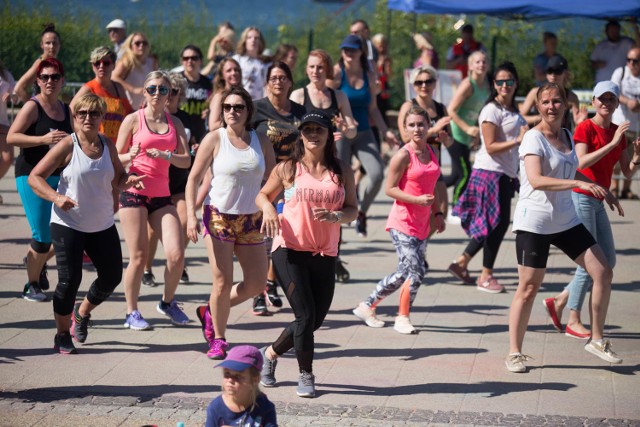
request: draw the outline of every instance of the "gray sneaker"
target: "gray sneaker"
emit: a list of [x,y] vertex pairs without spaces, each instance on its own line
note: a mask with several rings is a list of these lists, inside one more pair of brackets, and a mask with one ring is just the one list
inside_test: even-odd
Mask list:
[[274,387],[276,383],[275,371],[277,364],[277,360],[269,360],[266,355],[266,347],[262,347],[260,350],[263,358],[263,366],[261,372],[261,378],[260,383],[265,387]]
[[298,385],[296,393],[299,397],[310,398],[315,397],[315,377],[311,372],[301,371],[299,377]]
[[597,356],[606,361],[614,364],[618,364],[622,362],[622,360],[612,349],[611,344],[609,340],[603,340],[599,343],[591,341],[584,346],[585,350]]
[[162,308],[161,303],[158,303],[157,308],[158,312],[165,315],[170,318],[172,323],[178,325],[186,325],[191,321],[182,309],[182,304],[177,303],[174,299],[167,308]]
[[37,282],[32,282],[34,283],[29,283],[25,284],[22,294],[22,298],[28,301],[37,302],[43,302],[48,300],[47,296],[40,288]]

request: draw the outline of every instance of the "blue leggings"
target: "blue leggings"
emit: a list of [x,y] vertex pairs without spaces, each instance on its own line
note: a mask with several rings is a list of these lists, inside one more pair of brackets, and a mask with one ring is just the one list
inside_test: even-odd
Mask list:
[[[50,225],[52,203],[41,198],[35,194],[27,182],[28,176],[20,176],[16,178],[17,190],[24,208],[28,222],[32,232],[32,239],[38,243],[51,244]],[[45,180],[54,190],[57,190],[60,176],[51,176]]]
[[423,279],[426,274],[426,270],[424,254],[426,249],[427,239],[422,240],[405,234],[391,228],[389,231],[399,259],[397,271],[387,276],[380,281],[375,289],[365,302],[370,306],[377,305],[381,300],[390,295],[402,286],[407,279],[410,279],[410,303],[413,304],[419,288]]

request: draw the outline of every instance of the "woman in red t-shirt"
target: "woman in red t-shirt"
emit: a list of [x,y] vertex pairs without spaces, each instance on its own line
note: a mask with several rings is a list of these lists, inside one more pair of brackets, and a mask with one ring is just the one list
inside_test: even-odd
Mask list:
[[[596,114],[592,119],[583,121],[577,126],[574,134],[575,148],[579,161],[579,172],[604,188],[610,188],[614,165],[619,162],[623,174],[628,178],[632,177],[640,163],[640,137],[632,142],[634,147],[632,159],[626,150],[625,132],[629,129],[630,122],[625,122],[618,126],[611,122],[611,118],[619,103],[619,86],[610,81],[602,81],[595,86],[592,101]],[[562,331],[561,316],[565,306],[569,306],[570,314],[565,330],[565,335],[580,339],[588,339],[592,333],[581,323],[580,310],[587,292],[592,284],[592,280],[583,267],[578,267],[572,280],[556,298],[547,298],[543,302],[556,330]],[[616,259],[612,231],[603,200],[594,197],[591,193],[578,189],[574,189],[572,195],[575,208],[578,216],[603,250],[611,267],[615,266]]]

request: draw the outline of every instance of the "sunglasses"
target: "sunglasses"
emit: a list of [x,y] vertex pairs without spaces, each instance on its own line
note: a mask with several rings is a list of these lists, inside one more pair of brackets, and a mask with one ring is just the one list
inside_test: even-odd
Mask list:
[[93,63],[93,66],[97,68],[99,68],[102,64],[105,68],[110,66],[114,63],[112,61],[102,59],[104,60],[99,60]]
[[180,92],[180,90],[178,89],[172,88],[170,91],[171,96],[173,97],[177,96]]
[[144,40],[142,41],[133,41],[135,42],[131,43],[137,47],[144,46],[148,46],[148,41]]
[[101,117],[101,112],[96,110],[80,110],[75,113],[75,115],[78,119],[83,120],[84,120],[88,115],[90,119],[94,120],[100,117]]
[[149,85],[151,86],[146,87],[145,90],[149,95],[153,96],[158,92],[160,96],[166,96],[169,92],[169,88],[165,86]]
[[436,79],[429,79],[427,80],[416,80],[414,83],[415,86],[430,85],[436,83]]
[[223,110],[225,113],[229,113],[232,109],[235,112],[239,113],[245,110],[246,106],[243,104],[226,104],[226,103],[222,105]]
[[274,77],[270,77],[269,80],[271,83],[275,83],[279,82],[282,83],[288,81],[288,77],[284,76],[272,76]]
[[58,73],[54,73],[56,74],[40,74],[38,77],[41,81],[46,83],[50,80],[53,82],[58,82],[62,77],[62,75]]
[[183,62],[186,62],[190,60],[194,62],[198,61],[201,59],[200,56],[194,55],[196,56],[183,56],[182,59]]
[[515,79],[497,79],[499,80],[495,80],[495,85],[499,87],[501,87],[504,85],[508,86],[506,87],[511,87],[515,85]]
[[564,70],[560,69],[547,69],[546,73],[548,74],[559,75],[563,74]]
[[632,58],[627,58],[627,62],[632,63],[630,64],[636,65],[640,63],[640,59]]

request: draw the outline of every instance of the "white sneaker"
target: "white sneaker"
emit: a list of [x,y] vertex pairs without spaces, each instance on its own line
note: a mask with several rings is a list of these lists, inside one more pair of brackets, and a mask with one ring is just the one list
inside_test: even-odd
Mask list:
[[395,320],[394,330],[402,334],[416,334],[417,332],[411,323],[409,317],[402,315],[398,315]]
[[514,353],[508,355],[505,361],[506,368],[511,372],[518,373],[522,373],[526,372],[527,368],[525,362],[533,358],[530,357],[521,353]]
[[618,364],[622,362],[622,359],[613,351],[609,340],[603,340],[599,343],[591,341],[584,346],[585,350],[597,356],[606,361],[614,364]]
[[362,302],[352,311],[354,315],[365,322],[369,327],[376,328],[380,328],[384,327],[384,321],[377,318],[375,312],[375,308],[370,308],[366,303]]

